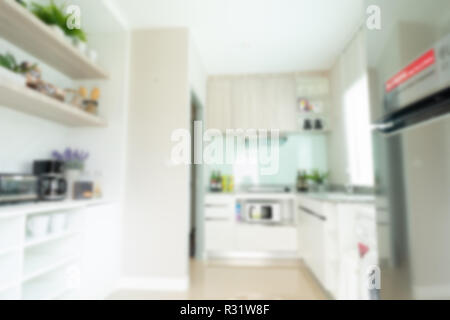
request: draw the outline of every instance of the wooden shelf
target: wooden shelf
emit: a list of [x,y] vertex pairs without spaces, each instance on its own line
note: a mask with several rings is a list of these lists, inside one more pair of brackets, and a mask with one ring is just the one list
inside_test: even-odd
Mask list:
[[39,59],[70,77],[74,79],[106,79],[108,76],[106,72],[81,53],[64,38],[54,33],[51,28],[41,21],[25,8],[13,0],[0,0],[0,36],[28,52]]
[[73,106],[62,102],[26,87],[8,83],[0,82],[0,106],[7,107],[25,113],[49,120],[73,127],[106,127],[107,122],[98,117],[90,114]]

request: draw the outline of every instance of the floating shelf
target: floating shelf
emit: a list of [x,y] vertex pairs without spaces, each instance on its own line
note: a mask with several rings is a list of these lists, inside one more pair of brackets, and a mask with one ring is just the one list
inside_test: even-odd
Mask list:
[[54,33],[52,29],[15,1],[13,0],[0,0],[0,36],[28,52],[39,59],[70,77],[74,79],[104,79],[108,78],[107,73],[75,48],[65,38]]
[[0,106],[7,107],[25,113],[49,120],[73,127],[106,127],[107,122],[98,117],[90,114],[73,106],[62,102],[26,87],[8,83],[0,82]]

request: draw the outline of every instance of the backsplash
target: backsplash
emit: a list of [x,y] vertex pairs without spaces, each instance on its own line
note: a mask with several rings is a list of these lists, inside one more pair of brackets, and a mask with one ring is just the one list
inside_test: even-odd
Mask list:
[[205,174],[204,176],[205,186],[208,186],[209,181],[212,171],[220,171],[222,175],[234,175],[236,188],[243,185],[295,185],[297,172],[299,170],[309,170],[317,169],[324,171],[328,171],[327,156],[327,139],[326,135],[316,134],[304,135],[288,134],[284,142],[280,142],[279,155],[279,165],[278,172],[273,175],[260,175],[258,164],[249,164],[241,165],[237,164],[209,165],[205,165]]

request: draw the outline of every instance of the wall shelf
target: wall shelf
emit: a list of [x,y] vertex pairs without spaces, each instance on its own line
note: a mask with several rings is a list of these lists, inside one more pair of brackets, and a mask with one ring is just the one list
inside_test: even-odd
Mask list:
[[104,79],[108,78],[108,74],[79,51],[63,37],[55,33],[51,28],[41,21],[25,8],[13,0],[0,0],[0,36],[28,52],[39,59],[70,77],[74,79]]
[[26,87],[4,82],[0,82],[0,105],[6,107],[25,113],[73,127],[105,127],[108,123],[97,116],[93,115],[68,104],[62,102]]

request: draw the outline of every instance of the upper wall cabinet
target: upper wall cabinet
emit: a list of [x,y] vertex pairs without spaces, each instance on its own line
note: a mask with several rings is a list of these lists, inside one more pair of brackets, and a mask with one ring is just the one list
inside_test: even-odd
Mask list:
[[289,75],[247,76],[233,76],[211,77],[208,83],[208,97],[206,109],[206,118],[208,128],[216,128],[223,131],[227,129],[278,129],[281,131],[297,131],[296,103],[296,88],[294,75]]
[[232,106],[231,102],[232,94],[232,83],[231,79],[224,78],[222,79],[214,78],[209,80],[208,84],[207,93],[206,122],[207,127],[217,129],[224,131],[229,128],[233,128],[232,119]]
[[74,79],[100,79],[108,77],[107,73],[95,64],[77,49],[62,36],[56,33],[48,26],[41,21],[30,12],[15,1],[11,0],[0,0],[0,36],[28,52],[49,65],[57,69],[68,76]]

